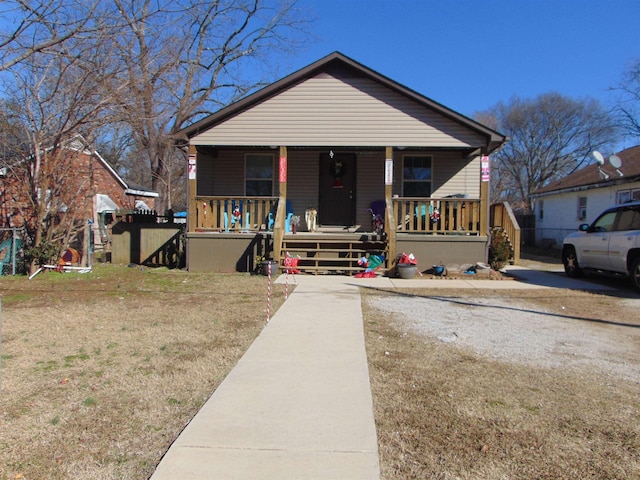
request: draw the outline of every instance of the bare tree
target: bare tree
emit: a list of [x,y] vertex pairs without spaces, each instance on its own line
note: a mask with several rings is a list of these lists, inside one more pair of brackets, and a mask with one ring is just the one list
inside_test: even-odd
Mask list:
[[15,0],[0,3],[0,13],[5,21],[0,23],[0,70],[11,74],[13,79],[3,94],[20,104],[18,125],[23,125],[28,153],[23,156],[24,185],[33,213],[29,223],[35,244],[73,235],[73,221],[66,225],[59,222],[61,208],[67,208],[84,197],[63,199],[63,186],[73,177],[65,160],[69,155],[68,142],[79,134],[89,141],[113,142],[114,148],[108,152],[119,171],[160,192],[159,210],[185,204],[185,152],[175,148],[172,135],[185,125],[202,117],[272,80],[277,73],[277,60],[303,44],[307,38],[304,29],[310,19],[299,19],[294,0],[176,0],[172,2],[158,2],[151,0],[116,0],[109,2],[78,0]]
[[86,145],[83,135],[90,139],[97,128],[110,120],[109,113],[113,80],[117,72],[109,70],[102,61],[101,37],[97,34],[90,43],[86,38],[70,38],[61,51],[34,54],[11,69],[13,76],[12,88],[6,92],[13,100],[13,126],[22,126],[22,153],[11,161],[11,178],[17,180],[12,186],[14,205],[28,230],[32,248],[52,243],[64,246],[83,228],[88,204],[93,196],[90,166],[78,172],[78,158],[85,153]]
[[530,210],[530,194],[551,182],[569,174],[584,165],[593,150],[603,148],[615,142],[617,133],[612,116],[594,99],[576,100],[554,93],[546,93],[532,100],[513,98],[506,104],[500,103],[489,110],[476,115],[479,120],[492,126],[509,137],[509,142],[500,150],[492,156],[492,201],[510,201],[517,210],[526,211]]
[[123,61],[122,84],[128,86],[118,103],[122,121],[130,126],[136,157],[144,162],[151,176],[151,187],[162,194],[158,208],[173,208],[175,194],[184,184],[185,153],[175,150],[171,136],[186,124],[214,111],[264,84],[278,70],[267,62],[293,50],[303,43],[305,36],[302,28],[307,22],[296,17],[295,1],[258,0],[178,1],[163,5],[147,0],[115,0],[114,4],[125,28],[122,34],[114,38],[118,52],[115,57]]
[[623,78],[619,86],[613,89],[618,93],[618,102],[615,111],[622,130],[627,135],[634,137],[640,137],[640,58],[637,58],[623,74]]
[[60,51],[68,41],[96,30],[96,26],[92,22],[99,0],[92,1],[82,0],[8,0],[0,2],[0,16],[3,20],[0,24],[0,72],[8,70],[36,54],[45,52]]

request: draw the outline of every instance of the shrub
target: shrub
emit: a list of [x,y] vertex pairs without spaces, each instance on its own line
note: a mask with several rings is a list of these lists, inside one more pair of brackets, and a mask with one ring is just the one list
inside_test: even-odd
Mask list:
[[33,260],[35,260],[36,264],[40,266],[51,263],[56,263],[61,251],[61,247],[59,243],[44,241],[40,245],[26,249],[25,250],[25,260],[28,264]]
[[511,256],[511,248],[506,234],[502,228],[493,228],[491,231],[491,240],[489,248],[489,265],[495,270],[500,270],[508,263]]

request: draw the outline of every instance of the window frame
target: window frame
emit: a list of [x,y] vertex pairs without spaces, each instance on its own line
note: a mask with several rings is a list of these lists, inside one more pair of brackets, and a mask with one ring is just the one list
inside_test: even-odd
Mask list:
[[[434,158],[432,154],[405,154],[402,158],[402,196],[407,198],[406,187],[406,183],[417,184],[427,184],[429,193],[428,195],[415,196],[415,198],[430,198],[433,193],[434,162]],[[430,174],[428,180],[421,180],[407,179],[405,176],[405,167],[407,159],[413,159],[415,158],[428,159]]]
[[586,221],[587,215],[587,211],[588,197],[584,196],[579,196],[577,199],[577,220],[580,221]]
[[[271,186],[269,197],[274,196],[275,182],[275,155],[272,153],[257,153],[253,152],[251,153],[246,153],[244,159],[244,192],[245,196],[264,196],[262,195],[250,195],[247,193],[248,189],[248,182],[252,181],[255,182],[270,182]],[[248,177],[248,170],[249,172],[248,164],[252,157],[262,157],[264,158],[269,157],[271,164],[271,178],[263,177]]]

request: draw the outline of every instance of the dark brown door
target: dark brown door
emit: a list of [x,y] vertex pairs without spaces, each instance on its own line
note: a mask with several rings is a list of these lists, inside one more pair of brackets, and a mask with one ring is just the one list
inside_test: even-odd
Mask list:
[[356,181],[356,155],[351,153],[337,153],[324,153],[320,154],[319,197],[318,221],[320,225],[337,226],[351,226],[355,223]]

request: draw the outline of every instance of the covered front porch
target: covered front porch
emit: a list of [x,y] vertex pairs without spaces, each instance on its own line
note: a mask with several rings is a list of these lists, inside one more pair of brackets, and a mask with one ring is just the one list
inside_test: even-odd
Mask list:
[[[382,255],[385,259],[383,270],[391,268],[397,253],[412,252],[424,268],[437,263],[472,263],[486,260],[488,204],[480,198],[471,198],[465,193],[442,197],[403,197],[394,193],[393,182],[386,188],[379,184],[383,200],[370,202],[369,199],[354,202],[360,212],[343,223],[323,223],[322,209],[316,209],[319,221],[316,228],[311,232],[305,221],[306,209],[291,207],[302,203],[297,198],[287,198],[287,149],[282,146],[279,159],[281,176],[278,188],[281,196],[225,196],[193,195],[189,211],[188,246],[188,262],[190,271],[254,271],[260,258],[271,258],[282,265],[286,254],[299,258],[298,270],[308,273],[338,273],[351,275],[364,269],[357,260],[372,255]],[[384,165],[389,173],[393,170],[392,152]],[[297,216],[300,224],[293,226]]]

